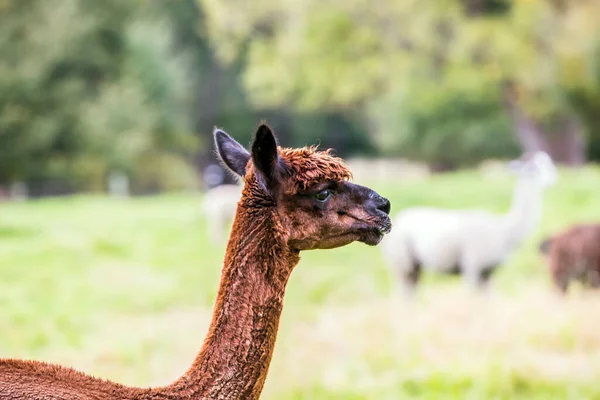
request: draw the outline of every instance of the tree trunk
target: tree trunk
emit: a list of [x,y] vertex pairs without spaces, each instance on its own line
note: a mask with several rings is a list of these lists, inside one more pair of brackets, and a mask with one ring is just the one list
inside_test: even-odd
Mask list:
[[548,134],[548,140],[551,156],[558,162],[571,166],[579,166],[584,164],[586,160],[586,149],[581,126],[575,118],[571,116],[566,118],[557,125],[557,130]]
[[536,121],[525,113],[519,102],[519,97],[514,84],[508,84],[504,90],[504,98],[507,110],[513,122],[514,132],[524,152],[543,151],[548,153],[556,163],[572,166],[580,166],[586,162],[586,149],[581,125],[574,115],[566,115],[551,127],[543,129],[540,121]]

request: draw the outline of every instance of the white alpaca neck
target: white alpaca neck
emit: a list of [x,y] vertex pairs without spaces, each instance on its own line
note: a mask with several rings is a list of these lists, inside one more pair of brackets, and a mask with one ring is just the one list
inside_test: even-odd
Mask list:
[[513,194],[513,198],[510,209],[506,217],[506,237],[510,245],[515,246],[523,242],[536,228],[541,218],[542,210],[542,195],[543,189],[539,181],[531,177],[520,177],[516,184]]

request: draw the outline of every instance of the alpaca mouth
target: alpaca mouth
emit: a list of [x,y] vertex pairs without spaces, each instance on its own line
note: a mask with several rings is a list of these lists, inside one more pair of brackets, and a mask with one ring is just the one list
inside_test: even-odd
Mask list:
[[[345,214],[352,218],[359,222],[365,228],[366,224],[366,230],[370,231],[375,230],[382,235],[390,233],[392,228],[392,222],[390,217],[386,215],[384,217],[378,216],[370,219],[366,219],[360,218],[349,213]],[[375,223],[375,227],[371,226]]]
[[390,217],[386,218],[382,224],[379,228],[379,230],[382,235],[385,234],[389,234],[391,231],[392,227],[392,223]]
[[360,241],[368,245],[373,246],[378,245],[382,240],[385,234],[390,234],[392,226],[391,219],[388,217],[375,227],[367,230],[361,237]]

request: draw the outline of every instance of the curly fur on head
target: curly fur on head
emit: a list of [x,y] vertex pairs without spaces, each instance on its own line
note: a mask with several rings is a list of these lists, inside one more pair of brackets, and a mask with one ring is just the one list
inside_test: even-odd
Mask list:
[[285,192],[289,194],[303,191],[320,182],[327,181],[337,182],[352,179],[352,174],[349,168],[342,159],[333,155],[331,148],[320,152],[316,146],[308,146],[299,149],[283,148],[278,149],[280,157],[284,164],[288,174],[295,178],[292,180],[288,180]]

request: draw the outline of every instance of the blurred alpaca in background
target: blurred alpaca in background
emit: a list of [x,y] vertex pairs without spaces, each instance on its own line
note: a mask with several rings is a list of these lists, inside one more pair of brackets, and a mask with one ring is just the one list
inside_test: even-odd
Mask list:
[[207,222],[207,233],[209,240],[216,244],[224,241],[231,226],[237,205],[241,195],[242,186],[235,184],[225,184],[213,188],[207,191],[204,195],[202,203],[202,210]]
[[570,281],[579,281],[583,286],[594,288],[600,287],[600,224],[579,224],[543,241],[540,245],[540,251],[547,256],[553,282],[563,293],[567,291]]
[[533,233],[541,217],[543,191],[556,181],[557,171],[551,159],[545,152],[525,153],[520,159],[511,161],[508,165],[518,176],[510,209],[508,213],[500,215],[481,210],[455,210],[426,207],[415,207],[400,212],[394,219],[395,230],[382,242],[383,255],[389,266],[396,274],[402,288],[410,294],[418,283],[422,268],[427,268],[442,273],[461,274],[466,282],[477,288],[485,288],[494,270],[528,237]]

